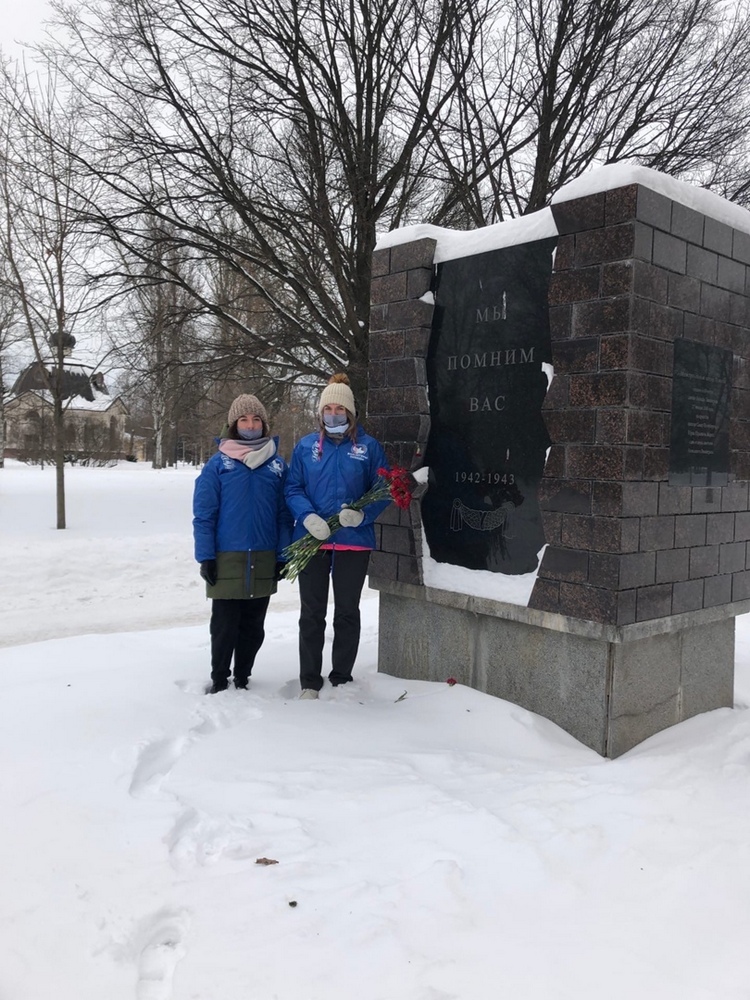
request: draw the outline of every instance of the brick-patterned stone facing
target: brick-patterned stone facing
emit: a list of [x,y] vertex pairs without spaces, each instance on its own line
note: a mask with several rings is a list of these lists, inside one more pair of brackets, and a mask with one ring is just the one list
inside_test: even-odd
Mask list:
[[[750,475],[750,236],[641,186],[634,185],[552,206],[560,235],[550,293],[550,312],[556,377],[545,401],[545,417],[554,442],[539,495],[549,542],[529,606],[617,626],[749,599],[750,595],[750,520],[748,486]],[[709,489],[668,485],[673,345],[680,336],[734,351],[730,432],[730,486]]]
[[[391,463],[412,470],[421,466],[430,426],[425,359],[429,344],[433,307],[426,293],[431,289],[435,240],[423,239],[374,252],[371,292],[371,314],[368,425],[384,446]],[[418,502],[413,502],[411,511],[403,511],[392,505],[381,516],[376,527],[378,547],[371,560],[370,569],[374,576],[414,584],[421,584],[421,522]]]

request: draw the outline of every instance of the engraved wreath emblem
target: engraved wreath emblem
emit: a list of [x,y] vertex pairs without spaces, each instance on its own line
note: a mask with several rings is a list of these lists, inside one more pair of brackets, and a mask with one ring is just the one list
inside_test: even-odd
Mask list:
[[[515,506],[512,501],[504,501],[498,508],[491,510],[478,510],[470,508],[457,497],[453,502],[450,525],[452,531],[462,530],[465,525],[476,530],[485,531],[492,531],[506,528],[510,513],[514,510]],[[503,529],[504,537],[510,538],[514,537]]]

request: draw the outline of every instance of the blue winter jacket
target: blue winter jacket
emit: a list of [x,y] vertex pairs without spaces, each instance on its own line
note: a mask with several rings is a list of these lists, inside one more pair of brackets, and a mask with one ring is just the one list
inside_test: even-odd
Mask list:
[[[378,480],[378,468],[389,467],[382,446],[359,426],[355,442],[345,435],[340,442],[325,433],[322,440],[319,433],[311,433],[300,440],[294,450],[285,489],[286,501],[295,521],[293,537],[295,541],[307,533],[302,521],[308,514],[315,513],[326,519],[338,513],[343,505],[352,503],[368,491]],[[370,504],[363,511],[365,520],[356,528],[342,528],[335,532],[325,544],[358,546],[371,549],[375,547],[374,521],[391,501],[387,499]]]
[[278,559],[291,540],[291,518],[284,502],[284,486],[288,471],[285,461],[277,454],[255,470],[219,451],[205,465],[196,481],[193,498],[195,557],[199,562],[216,558],[218,552],[276,551]]

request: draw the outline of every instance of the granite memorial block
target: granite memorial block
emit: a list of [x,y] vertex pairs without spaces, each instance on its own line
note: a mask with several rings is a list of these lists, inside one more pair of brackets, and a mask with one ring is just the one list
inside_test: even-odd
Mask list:
[[[659,730],[701,712],[733,704],[734,618],[750,609],[750,217],[744,210],[643,168],[602,167],[618,184],[598,190],[590,177],[570,198],[555,197],[549,212],[477,233],[451,235],[428,226],[400,246],[390,234],[377,254],[384,287],[374,284],[373,304],[387,302],[371,364],[373,417],[382,424],[392,451],[413,470],[426,466],[406,520],[382,525],[382,551],[374,555],[370,584],[381,592],[379,669],[404,678],[445,679],[445,648],[455,650],[450,669],[461,681],[547,716],[603,755],[616,757]],[[410,406],[416,419],[411,440],[401,431]],[[419,325],[415,326],[404,300],[419,300]],[[425,294],[428,267],[434,299]],[[384,341],[398,332],[399,346]],[[548,361],[556,376],[547,384]],[[418,333],[419,350],[408,345]]]

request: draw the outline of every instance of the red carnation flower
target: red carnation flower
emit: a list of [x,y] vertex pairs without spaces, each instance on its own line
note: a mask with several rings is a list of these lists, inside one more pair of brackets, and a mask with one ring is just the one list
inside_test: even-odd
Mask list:
[[378,473],[387,483],[391,499],[402,509],[408,509],[411,503],[413,490],[413,477],[407,470],[399,467],[395,467],[390,470],[383,468],[378,469]]

